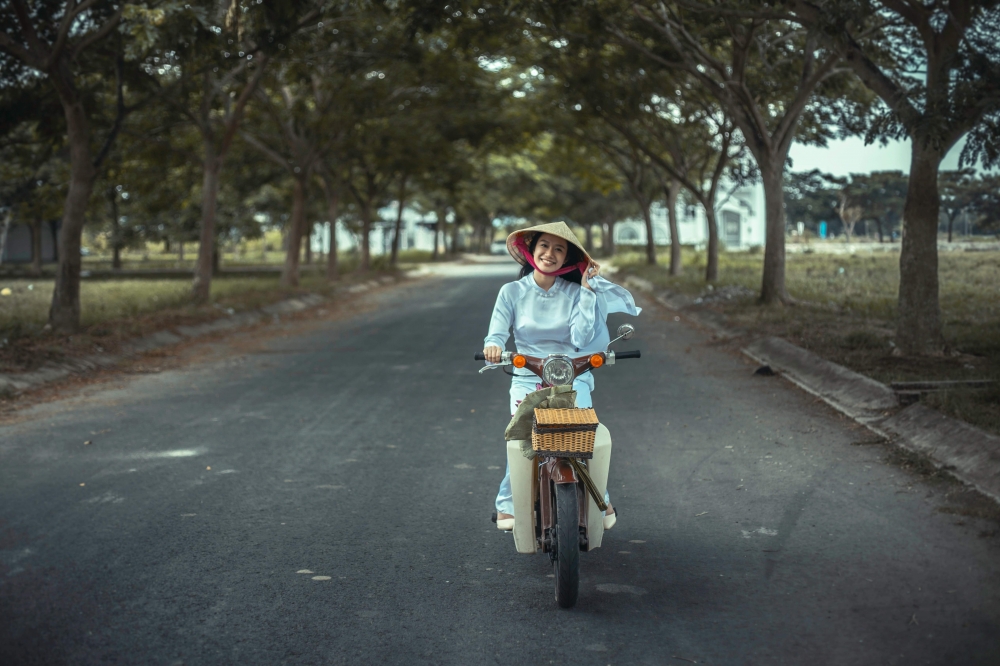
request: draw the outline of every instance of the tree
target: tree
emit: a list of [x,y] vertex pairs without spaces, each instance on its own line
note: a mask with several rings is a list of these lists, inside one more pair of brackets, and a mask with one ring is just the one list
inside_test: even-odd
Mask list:
[[[56,93],[64,115],[70,167],[69,179],[58,240],[59,263],[48,321],[55,330],[73,332],[80,326],[80,251],[85,215],[99,167],[120,127],[120,122],[108,131],[103,146],[95,155],[92,151],[91,116],[85,104],[85,91],[78,85],[84,74],[106,74],[110,62],[93,54],[120,25],[124,7],[84,0],[46,1],[32,6],[25,0],[10,0],[11,12],[0,17],[0,50],[5,55],[0,63],[0,76],[16,87],[36,74],[43,76]],[[143,22],[151,16],[134,9],[131,13],[136,22]]]
[[670,274],[680,275],[681,247],[676,216],[676,202],[683,186],[705,210],[708,236],[706,270],[706,281],[715,281],[718,276],[719,236],[715,209],[720,181],[726,176],[738,176],[739,170],[730,170],[731,163],[743,154],[742,136],[711,95],[703,91],[695,80],[681,69],[647,68],[645,55],[616,41],[612,33],[590,31],[571,20],[564,24],[554,17],[560,29],[553,32],[559,41],[549,41],[547,62],[559,72],[562,85],[550,86],[566,102],[559,107],[598,117],[652,161],[656,168],[654,172],[666,201],[671,237]]
[[830,176],[816,169],[806,172],[792,172],[786,177],[784,191],[784,205],[787,218],[794,223],[803,223],[807,228],[815,229],[820,222],[828,221],[833,216],[837,216],[838,195],[837,190],[831,186]]
[[973,186],[970,198],[970,211],[974,216],[976,226],[984,230],[989,230],[995,233],[1000,232],[1000,176],[995,175],[983,176],[976,180]]
[[858,174],[853,174],[848,178],[842,178],[826,176],[826,180],[831,183],[836,194],[836,213],[840,221],[842,229],[848,243],[852,241],[855,226],[863,217],[864,212],[861,202],[860,190],[862,189],[863,177]]
[[282,285],[299,286],[299,263],[303,236],[308,237],[305,220],[308,190],[317,164],[321,157],[322,146],[317,136],[318,125],[332,103],[333,95],[316,76],[297,80],[287,63],[272,70],[272,80],[257,89],[255,94],[261,110],[257,122],[241,131],[241,136],[252,146],[285,171],[292,182],[291,220],[286,233],[286,257],[281,278]]
[[941,160],[963,136],[969,135],[961,160],[963,164],[982,160],[987,167],[1000,161],[1000,53],[996,38],[1000,22],[1000,6],[992,0],[944,0],[927,3],[902,0],[788,0],[779,5],[787,9],[788,18],[810,28],[827,45],[844,53],[846,63],[866,86],[881,98],[886,107],[869,125],[868,140],[908,137],[912,141],[908,190],[903,214],[905,229],[901,251],[896,344],[902,354],[939,354],[944,346],[939,300],[937,234],[941,202],[938,181]]
[[198,254],[192,286],[192,297],[201,303],[209,299],[213,269],[216,263],[216,220],[221,171],[244,116],[245,111],[264,73],[269,59],[295,53],[287,44],[293,35],[304,26],[316,24],[321,12],[310,0],[297,0],[279,3],[251,4],[241,9],[237,0],[227,0],[212,10],[186,4],[163,28],[165,46],[145,62],[147,73],[161,84],[159,98],[188,120],[201,136],[200,161],[202,166],[201,213]]
[[908,178],[900,171],[879,171],[865,175],[853,174],[855,194],[863,211],[863,220],[875,220],[879,241],[884,242],[885,235],[893,233],[902,220],[904,202],[908,186]]
[[939,187],[941,199],[941,208],[947,220],[948,243],[952,242],[954,222],[959,215],[967,214],[977,193],[977,181],[972,169],[960,169],[955,171],[944,171],[939,173]]
[[645,251],[647,264],[656,266],[657,260],[651,213],[651,206],[658,197],[660,189],[656,171],[648,156],[608,128],[601,137],[600,130],[581,130],[581,135],[594,142],[604,153],[609,161],[619,172],[635,202],[643,219],[646,232],[646,246]]
[[768,9],[747,9],[745,3],[687,1],[675,3],[645,1],[632,3],[626,12],[609,19],[609,28],[623,44],[644,55],[649,66],[684,71],[712,97],[740,131],[759,168],[765,194],[766,240],[761,292],[762,303],[788,302],[784,266],[785,219],[783,205],[783,177],[789,149],[794,139],[822,145],[832,133],[830,123],[840,108],[855,102],[845,70],[838,66],[841,57],[840,48],[823,43],[815,33],[799,28]]
[[52,92],[42,85],[37,84],[20,88],[7,88],[0,100],[0,168],[0,207],[3,211],[3,226],[0,230],[0,261],[3,260],[9,229],[13,223],[20,222],[29,226],[32,239],[32,272],[40,276],[42,269],[42,237],[44,222],[59,216],[60,210],[58,204],[64,164],[58,156],[64,144],[64,131],[60,124],[51,120],[59,114],[59,103]]

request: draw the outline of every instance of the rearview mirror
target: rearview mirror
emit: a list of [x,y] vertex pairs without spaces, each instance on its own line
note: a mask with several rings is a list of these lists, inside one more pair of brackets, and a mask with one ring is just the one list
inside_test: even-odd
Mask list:
[[621,325],[617,330],[616,334],[618,339],[630,340],[634,336],[635,328],[630,324],[626,323]]

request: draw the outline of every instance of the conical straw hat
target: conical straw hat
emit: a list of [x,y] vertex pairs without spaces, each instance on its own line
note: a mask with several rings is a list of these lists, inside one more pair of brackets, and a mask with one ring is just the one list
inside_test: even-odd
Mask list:
[[593,259],[581,244],[572,230],[565,222],[548,223],[515,231],[507,237],[506,246],[509,253],[517,262],[523,265],[527,263],[523,255],[514,245],[515,239],[519,236],[547,233],[562,238],[576,247],[588,263],[592,263]]

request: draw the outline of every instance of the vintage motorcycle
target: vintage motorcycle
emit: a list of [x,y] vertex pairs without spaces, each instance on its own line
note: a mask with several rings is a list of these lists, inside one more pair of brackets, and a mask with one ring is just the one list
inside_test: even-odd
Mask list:
[[[569,608],[576,604],[579,587],[579,553],[594,550],[602,544],[606,506],[604,500],[611,455],[611,438],[606,426],[598,423],[592,410],[536,410],[531,445],[537,455],[530,459],[521,454],[527,443],[519,440],[509,440],[507,450],[515,517],[513,535],[517,552],[526,554],[547,553],[554,567],[556,601],[560,607]],[[513,352],[502,352],[501,363],[485,365],[479,372],[510,366],[527,369],[539,376],[547,387],[571,385],[576,377],[598,368],[613,365],[619,360],[640,357],[640,351],[613,352],[610,347],[615,341],[632,339],[635,328],[623,323],[606,351],[575,358],[562,354],[552,354],[542,359]],[[546,420],[553,418],[547,412],[563,412],[567,423],[539,423],[538,415],[544,412]],[[582,433],[587,443],[563,445],[559,442],[580,442]],[[477,352],[474,359],[485,360],[484,353]]]

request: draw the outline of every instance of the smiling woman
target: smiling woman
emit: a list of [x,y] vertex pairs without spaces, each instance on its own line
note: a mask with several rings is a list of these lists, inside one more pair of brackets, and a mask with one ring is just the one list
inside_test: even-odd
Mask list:
[[[519,279],[504,286],[497,298],[484,346],[484,356],[489,363],[500,363],[502,352],[512,329],[517,352],[543,358],[551,354],[564,354],[575,357],[605,350],[610,340],[606,322],[608,313],[620,312],[636,315],[641,311],[626,290],[598,276],[600,266],[592,260],[571,229],[562,221],[514,232],[507,239],[506,246],[512,257],[522,265]],[[514,413],[525,396],[539,388],[536,375],[525,368],[515,368],[510,390],[510,413]],[[509,466],[496,499],[497,525],[499,529],[513,529],[513,505]],[[590,372],[573,380],[577,408],[590,408],[594,379]],[[606,494],[608,506],[605,529],[614,524],[614,510]]]

